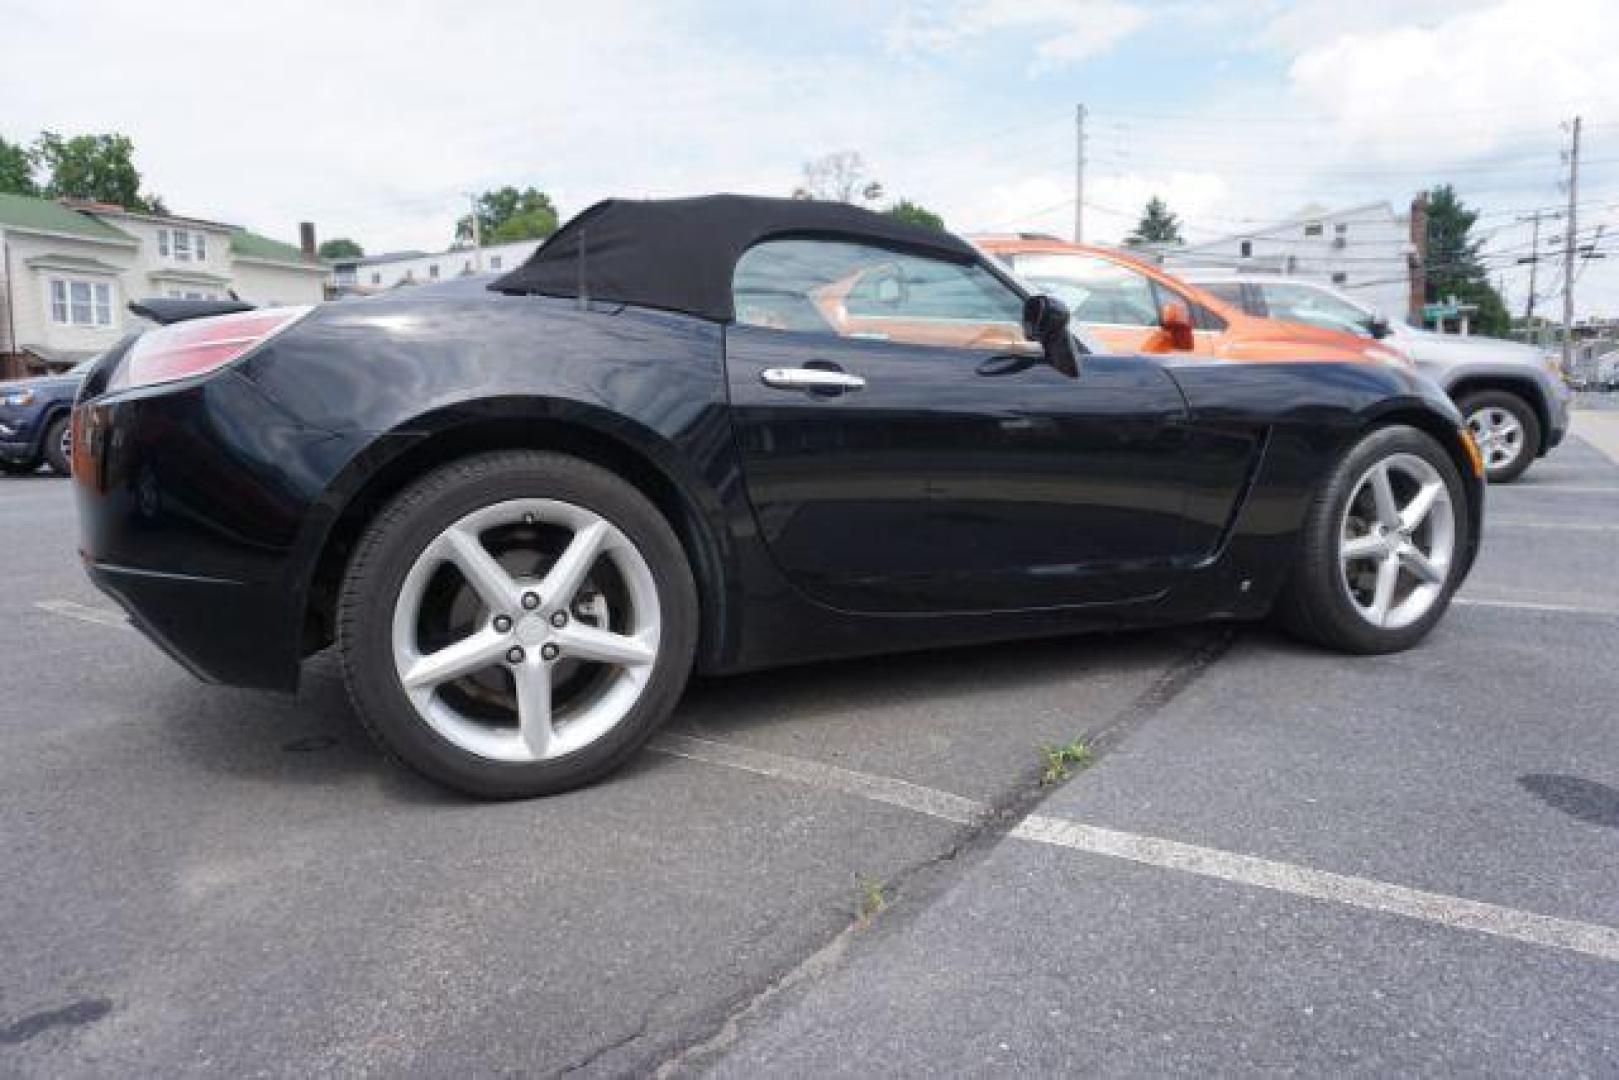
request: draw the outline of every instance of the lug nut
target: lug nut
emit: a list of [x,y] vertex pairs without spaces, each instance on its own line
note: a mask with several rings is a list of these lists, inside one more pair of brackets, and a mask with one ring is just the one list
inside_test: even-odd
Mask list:
[[496,631],[500,633],[505,633],[510,631],[513,625],[511,618],[505,615],[497,615],[493,621],[493,626]]
[[514,664],[519,664],[524,660],[525,656],[524,650],[520,647],[514,647],[508,650],[506,657],[509,663]]
[[538,593],[532,592],[527,592],[523,594],[521,602],[524,609],[529,610],[537,609],[541,603],[541,599]]
[[551,643],[547,643],[542,647],[541,652],[542,658],[547,661],[554,661],[560,654],[560,650],[558,646]]
[[553,627],[560,628],[564,627],[568,621],[568,616],[565,611],[559,610],[552,614],[550,621]]

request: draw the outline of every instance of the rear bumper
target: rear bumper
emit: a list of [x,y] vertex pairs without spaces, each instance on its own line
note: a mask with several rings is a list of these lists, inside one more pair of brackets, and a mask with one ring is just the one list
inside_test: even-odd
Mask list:
[[278,624],[281,605],[267,590],[239,582],[137,569],[86,560],[85,567],[93,583],[122,607],[139,630],[178,663],[204,682],[289,691],[297,689],[298,659],[286,653],[284,643],[256,628]]
[[197,384],[179,384],[85,402],[75,412],[73,483],[78,509],[81,559],[92,581],[129,613],[135,625],[182,665],[204,680],[238,686],[291,691],[297,688],[302,651],[303,584],[298,575],[301,527],[329,469],[321,450],[334,444],[331,434],[283,421],[246,380],[227,372]]

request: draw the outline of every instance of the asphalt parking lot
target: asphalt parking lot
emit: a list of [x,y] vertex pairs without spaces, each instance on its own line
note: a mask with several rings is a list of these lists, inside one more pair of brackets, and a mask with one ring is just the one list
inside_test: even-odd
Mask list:
[[[317,657],[296,700],[199,685],[129,629],[77,569],[69,485],[46,477],[0,482],[0,986],[0,1075],[687,1074],[1322,1073],[1619,1074],[1619,464],[1576,440],[1515,485],[1491,491],[1485,551],[1458,604],[1423,648],[1395,657],[1348,660],[1297,646],[1262,629],[1218,628],[1029,643],[806,668],[695,685],[657,746],[608,783],[552,800],[488,806],[449,796],[385,763],[357,729],[330,661]],[[1095,757],[1064,783],[1043,786],[1041,747],[1086,738]]]

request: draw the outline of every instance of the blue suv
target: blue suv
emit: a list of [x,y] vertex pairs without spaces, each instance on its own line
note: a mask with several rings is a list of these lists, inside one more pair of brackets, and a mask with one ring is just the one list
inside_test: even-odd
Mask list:
[[72,404],[83,379],[95,362],[92,358],[58,374],[0,382],[0,474],[24,474],[34,472],[43,461],[54,474],[65,476],[70,472],[70,416]]

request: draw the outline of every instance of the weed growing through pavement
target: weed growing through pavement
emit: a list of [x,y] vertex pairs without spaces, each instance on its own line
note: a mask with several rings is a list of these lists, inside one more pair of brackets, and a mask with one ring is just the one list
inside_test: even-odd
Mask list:
[[1091,760],[1092,753],[1082,738],[1077,738],[1068,744],[1060,746],[1044,745],[1041,749],[1045,763],[1045,767],[1041,782],[1045,787],[1069,778],[1074,767],[1082,765]]
[[884,885],[878,880],[863,875],[857,879],[857,897],[856,914],[861,925],[869,925],[887,905],[887,894]]

